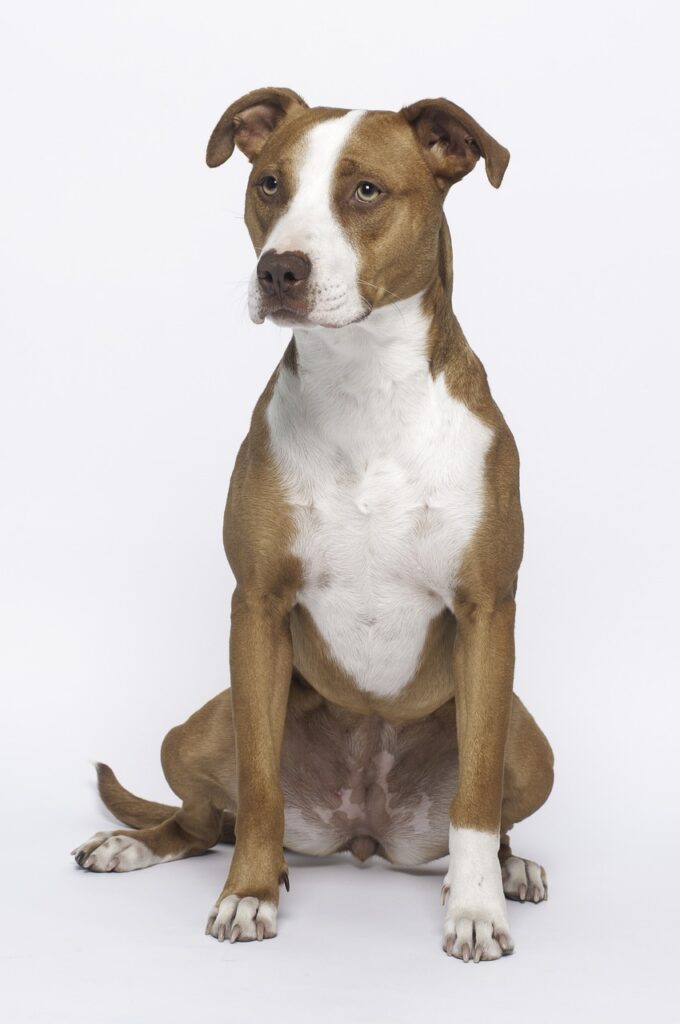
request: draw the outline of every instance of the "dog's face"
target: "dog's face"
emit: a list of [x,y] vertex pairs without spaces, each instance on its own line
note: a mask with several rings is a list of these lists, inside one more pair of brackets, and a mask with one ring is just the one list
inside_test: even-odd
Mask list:
[[283,89],[261,89],[244,97],[226,111],[211,136],[206,159],[211,167],[225,162],[236,144],[252,162],[244,217],[259,259],[248,287],[250,316],[258,324],[268,317],[276,323],[339,327],[364,319],[374,308],[413,295],[425,288],[436,274],[443,199],[450,185],[469,172],[483,155],[489,178],[498,187],[510,155],[462,110],[445,100],[421,101],[397,113],[310,108],[293,92]]

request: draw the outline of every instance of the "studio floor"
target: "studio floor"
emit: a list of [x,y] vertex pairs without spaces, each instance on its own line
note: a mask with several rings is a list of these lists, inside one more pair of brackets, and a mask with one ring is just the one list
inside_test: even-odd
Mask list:
[[203,857],[126,874],[96,875],[77,869],[67,852],[96,828],[113,827],[92,793],[92,813],[53,822],[37,838],[28,819],[15,832],[11,850],[5,850],[3,917],[3,1003],[7,1021],[81,1024],[149,1024],[219,1019],[296,1022],[398,1022],[431,1020],[536,1022],[678,1021],[671,994],[677,938],[676,921],[664,909],[663,861],[637,844],[634,834],[615,851],[597,845],[597,837],[574,829],[570,843],[560,838],[549,807],[516,830],[516,851],[543,860],[550,876],[550,899],[541,906],[510,904],[509,913],[517,952],[499,962],[473,965],[449,959],[441,952],[439,891],[445,867],[442,861],[414,870],[396,870],[375,859],[360,867],[345,854],[321,860],[290,855],[291,893],[282,891],[279,936],[263,943],[220,944],[202,934],[208,910],[222,884],[232,848],[220,847]]

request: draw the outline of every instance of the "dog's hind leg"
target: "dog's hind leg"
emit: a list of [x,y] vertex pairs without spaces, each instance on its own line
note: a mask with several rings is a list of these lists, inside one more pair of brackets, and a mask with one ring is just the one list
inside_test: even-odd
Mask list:
[[127,871],[203,853],[220,841],[233,842],[236,799],[234,740],[231,725],[231,694],[226,690],[194,714],[186,723],[171,730],[162,746],[162,763],[169,784],[182,800],[181,808],[140,799],[122,787],[109,766],[97,765],[99,790],[104,803],[112,813],[131,828],[97,833],[72,852],[81,867],[98,872]]
[[81,867],[95,872],[128,871],[203,853],[220,840],[222,831],[222,813],[209,805],[187,802],[170,818],[160,824],[143,829],[133,830],[120,829],[108,832],[98,832],[73,852],[77,862]]
[[218,842],[234,842],[234,815],[227,810],[223,811],[207,802],[189,799],[164,822],[141,829],[120,829],[95,833],[91,838],[72,851],[79,866],[95,872],[128,871],[204,853]]
[[505,759],[500,847],[499,854],[505,896],[510,899],[537,903],[547,898],[548,890],[546,872],[541,865],[513,854],[507,833],[513,825],[534,813],[547,799],[553,785],[553,757],[550,745],[531,715],[516,696],[514,697]]

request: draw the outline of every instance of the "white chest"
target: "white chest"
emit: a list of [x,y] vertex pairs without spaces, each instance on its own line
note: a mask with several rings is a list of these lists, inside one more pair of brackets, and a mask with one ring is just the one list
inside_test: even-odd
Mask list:
[[328,350],[298,337],[298,375],[282,367],[268,412],[273,450],[297,524],[295,551],[303,564],[304,582],[297,599],[309,611],[332,656],[362,689],[384,696],[395,696],[415,674],[431,619],[451,604],[458,569],[483,513],[485,456],[492,436],[489,428],[449,394],[442,376],[433,381],[422,346],[413,343],[413,337],[385,345],[355,330],[340,348],[341,339],[333,339]]

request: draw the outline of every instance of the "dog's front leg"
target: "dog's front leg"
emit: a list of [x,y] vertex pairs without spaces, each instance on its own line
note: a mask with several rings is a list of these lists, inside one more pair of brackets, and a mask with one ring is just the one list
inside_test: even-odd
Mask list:
[[514,598],[507,597],[491,600],[458,600],[454,606],[457,622],[457,634],[454,649],[454,667],[459,758],[459,784],[450,811],[450,863],[443,890],[446,901],[444,948],[448,954],[466,960],[493,960],[512,949],[498,853],[505,749],[510,717],[514,663]]
[[279,776],[280,754],[292,669],[292,645],[290,636],[288,610],[279,599],[270,595],[246,594],[237,588],[233,599],[230,650],[232,701],[238,769],[238,801],[236,821],[236,844],[227,881],[208,920],[207,932],[220,940],[243,941],[273,937],[276,933],[277,912],[280,880],[287,880],[287,870],[283,857],[284,811]]

